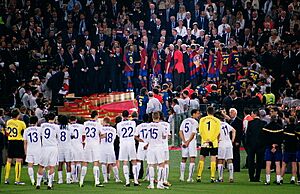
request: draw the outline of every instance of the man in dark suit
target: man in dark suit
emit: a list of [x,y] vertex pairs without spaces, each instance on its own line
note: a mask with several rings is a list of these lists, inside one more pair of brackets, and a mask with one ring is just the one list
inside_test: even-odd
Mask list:
[[206,13],[203,11],[202,11],[200,16],[198,20],[198,24],[200,29],[204,29],[207,33],[208,29],[208,24],[209,22],[206,16]]
[[90,51],[90,53],[87,57],[88,72],[87,73],[88,80],[88,85],[90,94],[94,94],[97,93],[97,85],[99,77],[98,73],[99,71],[99,59],[96,55],[96,51],[93,47]]
[[121,53],[120,47],[115,47],[109,55],[109,61],[111,65],[109,67],[109,77],[110,87],[112,91],[122,91],[122,71],[124,67],[123,58],[122,54]]
[[186,13],[186,17],[183,21],[183,25],[188,29],[192,29],[193,27],[193,19],[191,18],[191,14],[192,13],[188,12]]
[[176,20],[175,16],[171,16],[170,18],[170,22],[168,23],[167,27],[166,31],[167,29],[167,35],[170,36],[172,35],[172,30],[176,28],[178,25],[176,21]]
[[65,65],[65,59],[64,48],[60,48],[55,58],[55,63],[57,68],[58,67],[62,65]]
[[243,121],[238,117],[237,116],[237,111],[234,107],[229,110],[229,114],[231,119],[229,123],[236,131],[236,135],[235,140],[233,143],[233,158],[234,172],[240,172],[240,147],[243,134]]
[[220,0],[219,6],[217,8],[217,12],[219,21],[221,21],[221,19],[225,16],[226,12],[225,1],[223,0],[221,2]]
[[161,31],[163,28],[162,23],[161,25],[161,21],[160,19],[156,19],[155,25],[156,23],[156,25],[151,26],[150,31],[151,31],[152,39],[153,42],[156,43],[159,41]]
[[261,170],[263,166],[264,160],[264,152],[265,150],[263,141],[262,136],[262,129],[267,123],[263,121],[260,119],[258,110],[253,110],[250,117],[254,118],[253,120],[248,123],[248,125],[246,133],[246,143],[248,150],[248,164],[249,168],[248,171],[250,182],[259,182],[260,180]]
[[78,80],[78,82],[76,82],[75,90],[75,94],[76,96],[80,96],[87,95],[88,91],[87,80],[87,75],[88,67],[86,63],[86,61],[85,50],[82,48],[79,49],[79,54],[77,58],[77,64],[75,67],[75,73]]
[[231,27],[229,26],[227,27],[226,28],[225,32],[222,36],[222,43],[223,43],[227,46],[230,42],[230,38],[234,37],[233,36],[233,34],[231,32]]

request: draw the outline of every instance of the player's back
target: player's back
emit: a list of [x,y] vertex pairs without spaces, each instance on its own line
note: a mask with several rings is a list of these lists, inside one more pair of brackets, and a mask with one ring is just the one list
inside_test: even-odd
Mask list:
[[82,136],[86,135],[85,134],[85,132],[84,125],[75,123],[76,124],[69,124],[69,129],[72,137],[71,144],[72,142],[72,146],[82,146]]
[[15,119],[11,119],[7,121],[6,126],[6,132],[9,134],[8,139],[9,140],[23,140],[22,131],[25,130],[26,126],[26,124],[22,121]]
[[99,145],[100,141],[100,133],[102,126],[101,124],[96,121],[92,120],[90,121],[88,121],[84,122],[84,126],[86,135],[86,143],[87,147],[92,147],[96,145]]
[[171,136],[170,125],[168,122],[162,121],[159,123],[164,127],[165,131],[165,133],[167,136],[167,138],[163,139],[164,143],[164,144],[166,147],[167,149],[168,147],[168,137],[170,134]]
[[23,138],[26,142],[27,140],[27,154],[29,154],[31,152],[36,152],[40,150],[41,148],[41,128],[36,126],[34,126],[26,128],[23,135]]
[[160,123],[156,122],[151,122],[153,123],[149,123],[148,128],[148,132],[147,141],[149,144],[149,148],[156,148],[158,147],[163,148],[164,144],[164,139],[166,138],[167,134],[164,126]]
[[[188,140],[194,132],[195,133],[197,134],[198,125],[199,125],[197,121],[195,119],[191,118],[186,118],[188,119],[183,120],[180,127],[180,132],[181,130],[183,134],[185,139]],[[196,135],[195,135],[193,140],[197,139],[196,138]]]
[[117,133],[120,138],[120,143],[127,142],[134,142],[134,136],[136,128],[136,124],[135,121],[131,121],[127,120],[125,121],[123,121],[117,124]]
[[137,136],[145,142],[147,138],[148,134],[148,123],[143,123],[139,124],[136,128],[136,132],[135,135]]
[[58,147],[62,149],[70,148],[71,146],[71,133],[69,127],[68,129],[68,125],[61,125],[59,126],[58,141]]
[[42,125],[41,123],[42,133],[42,147],[54,146],[58,146],[58,140],[59,126],[57,124],[51,123],[43,123]]
[[232,145],[230,137],[230,133],[232,130],[232,126],[225,122],[221,122],[220,135],[219,142],[219,146],[226,147],[232,147]]
[[215,148],[216,146],[217,148],[218,142],[217,136],[220,134],[220,130],[221,124],[219,119],[213,116],[209,115],[200,119],[199,129],[200,135],[202,139],[202,141],[204,141],[211,140],[209,141],[215,140],[211,143],[213,143]]
[[103,126],[101,132],[101,134],[106,134],[106,137],[103,139],[101,139],[101,144],[102,148],[108,147],[112,147],[114,146],[114,142],[116,137],[116,129],[114,127],[108,126]]

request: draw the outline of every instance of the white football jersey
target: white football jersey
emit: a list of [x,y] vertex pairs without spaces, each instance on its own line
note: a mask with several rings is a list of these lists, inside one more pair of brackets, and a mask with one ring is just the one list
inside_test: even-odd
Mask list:
[[219,143],[219,147],[232,147],[232,143],[230,137],[230,132],[232,131],[233,127],[227,123],[225,122],[221,122],[220,136]]
[[170,136],[171,135],[170,128],[170,124],[168,122],[162,121],[160,122],[163,127],[164,127],[165,131],[165,132],[167,135],[167,137],[164,139],[163,139],[165,147],[168,149],[168,136]]
[[118,135],[120,139],[120,143],[127,142],[134,142],[134,136],[136,129],[136,125],[135,121],[131,121],[127,120],[128,121],[123,121],[117,124],[117,135]]
[[114,127],[108,126],[103,126],[101,132],[101,134],[106,134],[106,137],[102,139],[101,140],[101,145],[104,146],[113,146],[114,144],[114,143],[116,136],[116,129]]
[[58,140],[58,147],[61,149],[66,149],[66,148],[70,149],[71,147],[71,132],[68,126],[69,125],[63,126],[60,125],[59,127]]
[[96,146],[100,144],[100,136],[102,125],[96,121],[90,120],[92,121],[88,121],[84,122],[84,126],[86,135],[86,147],[90,147]]
[[23,136],[24,141],[27,141],[27,155],[30,155],[28,154],[33,153],[40,152],[41,146],[41,128],[36,126],[31,126],[33,127],[27,127],[29,128],[25,129]]
[[42,125],[41,123],[42,133],[42,147],[53,146],[58,146],[58,141],[59,125],[52,123],[43,123]]
[[[182,131],[185,139],[186,140],[190,139],[190,137],[191,137],[193,133],[197,134],[198,127],[199,125],[198,121],[192,118],[188,118],[184,120],[183,120],[180,127],[180,131]],[[193,141],[196,140],[196,136],[195,134]]]
[[142,123],[140,124],[136,127],[136,129],[135,136],[139,136],[139,138],[143,140],[145,142],[147,138],[148,134],[148,123]]
[[163,148],[164,144],[164,138],[167,138],[167,134],[164,126],[160,123],[152,122],[153,123],[149,123],[148,128],[147,142],[149,143],[149,149],[153,148],[154,147],[159,147]]
[[85,132],[84,125],[75,123],[76,124],[69,124],[69,128],[71,133],[71,138],[72,136],[71,142],[73,146],[78,146],[78,145],[82,146],[82,136],[85,136]]

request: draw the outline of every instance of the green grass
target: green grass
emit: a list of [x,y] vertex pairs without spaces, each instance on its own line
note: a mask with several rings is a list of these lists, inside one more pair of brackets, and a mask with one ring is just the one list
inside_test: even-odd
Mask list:
[[[252,183],[248,182],[247,170],[243,170],[239,173],[235,173],[235,183],[231,184],[227,182],[228,172],[225,172],[224,178],[225,182],[223,183],[217,183],[213,184],[209,183],[210,173],[206,165],[201,183],[187,183],[179,182],[179,168],[181,155],[181,151],[170,151],[170,157],[171,161],[170,166],[170,182],[174,185],[168,190],[147,190],[146,187],[149,184],[146,182],[142,182],[142,186],[136,187],[125,188],[122,183],[115,183],[113,182],[106,184],[104,188],[95,188],[93,185],[92,167],[88,169],[88,173],[86,178],[85,187],[80,188],[76,185],[54,185],[54,191],[47,191],[45,186],[43,184],[41,190],[35,190],[35,188],[29,184],[30,182],[27,173],[27,168],[22,168],[22,181],[26,182],[25,186],[6,185],[2,184],[0,186],[0,193],[15,194],[30,194],[35,193],[42,194],[46,193],[59,194],[85,194],[98,192],[102,194],[117,194],[121,193],[132,194],[157,193],[180,194],[198,193],[209,194],[217,194],[221,193],[238,194],[244,193],[255,194],[267,194],[265,193],[279,194],[288,193],[286,194],[300,193],[300,186],[286,184],[279,186],[273,184],[270,186],[266,186],[261,183]],[[14,177],[14,169],[12,166],[11,179],[12,181]],[[245,154],[242,152],[242,161],[244,161]],[[289,180],[290,175],[288,173],[285,179]],[[120,175],[123,181],[122,171],[120,171]],[[264,180],[264,171],[261,178]],[[188,168],[186,168],[186,177],[188,172]],[[272,174],[273,182],[275,174]],[[208,164],[207,160],[206,164]]]

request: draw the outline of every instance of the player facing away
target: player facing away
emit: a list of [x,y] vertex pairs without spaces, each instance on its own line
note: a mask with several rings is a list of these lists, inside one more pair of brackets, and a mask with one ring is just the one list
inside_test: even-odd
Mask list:
[[118,135],[120,139],[120,143],[119,160],[123,162],[123,171],[126,182],[125,186],[130,188],[129,171],[128,161],[131,161],[133,166],[132,165],[132,170],[134,177],[134,186],[139,186],[136,160],[137,158],[135,144],[134,136],[136,129],[136,125],[135,121],[132,121],[128,120],[129,114],[130,113],[126,110],[122,112],[123,120],[123,121],[117,124],[117,135]]
[[103,187],[103,186],[100,182],[99,178],[100,174],[99,163],[100,156],[99,158],[100,150],[100,142],[101,130],[102,126],[101,125],[98,121],[98,112],[94,110],[94,111],[91,112],[91,120],[84,122],[84,126],[86,135],[86,140],[84,150],[84,157],[82,165],[80,180],[79,185],[81,187],[83,187],[84,180],[85,176],[86,176],[88,163],[93,163],[93,167],[94,183],[96,187]]
[[69,128],[68,127],[68,120],[67,116],[61,114],[58,118],[59,125],[58,142],[59,159],[58,172],[58,184],[62,184],[63,182],[63,164],[66,163],[66,183],[69,184],[71,183],[71,167],[72,155],[71,132]]
[[26,184],[22,182],[20,180],[21,171],[22,167],[21,166],[24,155],[24,145],[23,138],[22,134],[26,128],[26,124],[22,121],[19,120],[20,113],[19,109],[13,109],[11,113],[12,119],[8,120],[6,124],[6,134],[8,137],[8,155],[7,162],[5,168],[5,184],[9,184],[9,178],[12,160],[15,158],[16,159],[15,170],[15,184],[18,185],[22,185]]
[[216,157],[218,153],[218,142],[220,131],[221,124],[220,120],[213,116],[215,111],[213,107],[209,106],[207,109],[207,116],[204,117],[200,119],[199,126],[199,134],[201,138],[201,144],[200,159],[198,169],[197,182],[201,182],[201,178],[204,167],[204,162],[206,157],[210,155],[211,163],[210,162],[211,170],[211,183],[215,183],[216,162]]
[[71,133],[71,137],[72,155],[72,161],[73,159],[71,166],[72,182],[74,183],[78,183],[79,181],[79,177],[81,170],[81,163],[83,162],[84,158],[84,151],[86,134],[85,133],[84,125],[80,124],[77,123],[77,120],[75,116],[71,116],[69,120],[70,124],[69,125],[69,129]]
[[275,162],[276,170],[276,182],[279,186],[280,184],[281,177],[280,172],[280,163],[282,159],[282,151],[281,147],[283,136],[283,131],[282,127],[277,121],[277,117],[275,116],[271,116],[271,122],[265,126],[262,130],[262,132],[264,139],[266,150],[265,148],[265,153],[264,158],[266,162],[266,180],[265,185],[270,185],[271,177],[271,166],[272,162]]
[[48,113],[47,118],[48,122],[46,123],[41,124],[42,132],[41,131],[42,142],[41,155],[37,177],[37,180],[36,189],[40,189],[42,179],[45,168],[49,168],[48,177],[48,190],[54,189],[53,188],[53,184],[55,168],[58,162],[58,141],[59,127],[55,122],[55,114],[53,113]]
[[195,109],[194,108],[191,112],[191,118],[188,118],[182,121],[180,128],[179,135],[182,142],[182,159],[180,167],[180,181],[184,181],[184,175],[186,163],[188,158],[190,159],[189,172],[187,182],[193,182],[193,179],[192,179],[195,167],[195,160],[197,156],[197,146],[196,137],[199,125],[198,121],[196,120],[200,118],[200,111]]
[[219,182],[223,182],[224,162],[226,161],[228,165],[229,175],[229,182],[232,183],[234,182],[234,176],[233,155],[233,148],[232,143],[234,142],[236,135],[236,131],[232,126],[225,122],[224,121],[225,118],[221,112],[217,112],[215,115],[217,118],[221,120],[220,135],[219,139],[218,156],[218,180]]
[[35,185],[34,171],[33,166],[38,164],[40,160],[41,148],[41,128],[37,126],[38,119],[36,116],[32,116],[29,121],[30,125],[27,129],[26,128],[23,135],[24,143],[24,147],[26,158],[25,160],[28,164],[28,173],[32,185]]
[[103,126],[101,132],[103,135],[100,142],[100,161],[102,168],[102,175],[103,173],[104,182],[102,183],[108,183],[108,173],[107,168],[110,164],[112,166],[115,179],[116,182],[121,182],[120,178],[119,177],[119,172],[118,168],[116,164],[116,158],[114,148],[114,142],[116,138],[116,130],[114,127],[110,126],[110,119],[107,117],[103,119]]
[[[145,146],[147,145],[146,141],[148,133],[148,114],[145,114],[144,117],[144,123],[139,124],[136,128],[135,134],[135,138],[139,143],[137,153],[137,172],[139,173],[141,168],[141,161],[146,161],[147,151],[146,147]],[[148,173],[147,172],[146,177],[148,176]],[[147,167],[147,171],[149,170]],[[137,175],[139,178],[139,174]]]
[[164,156],[165,163],[164,161],[164,173],[163,182],[164,186],[170,187],[171,185],[172,184],[168,182],[169,172],[169,153],[168,138],[171,137],[170,126],[170,124],[169,123],[164,121],[164,117],[162,112],[158,112],[160,113],[160,123],[164,128],[167,135],[167,138],[163,139],[164,144],[163,148]]
[[148,124],[147,147],[147,161],[149,168],[150,183],[148,187],[146,188],[150,189],[154,189],[154,180],[155,172],[154,168],[156,164],[158,167],[157,182],[158,180],[157,187],[159,189],[167,189],[169,188],[163,185],[164,177],[164,163],[165,161],[164,152],[162,149],[164,146],[164,139],[166,139],[168,134],[166,132],[165,128],[160,122],[160,113],[155,111],[152,115],[153,122]]

